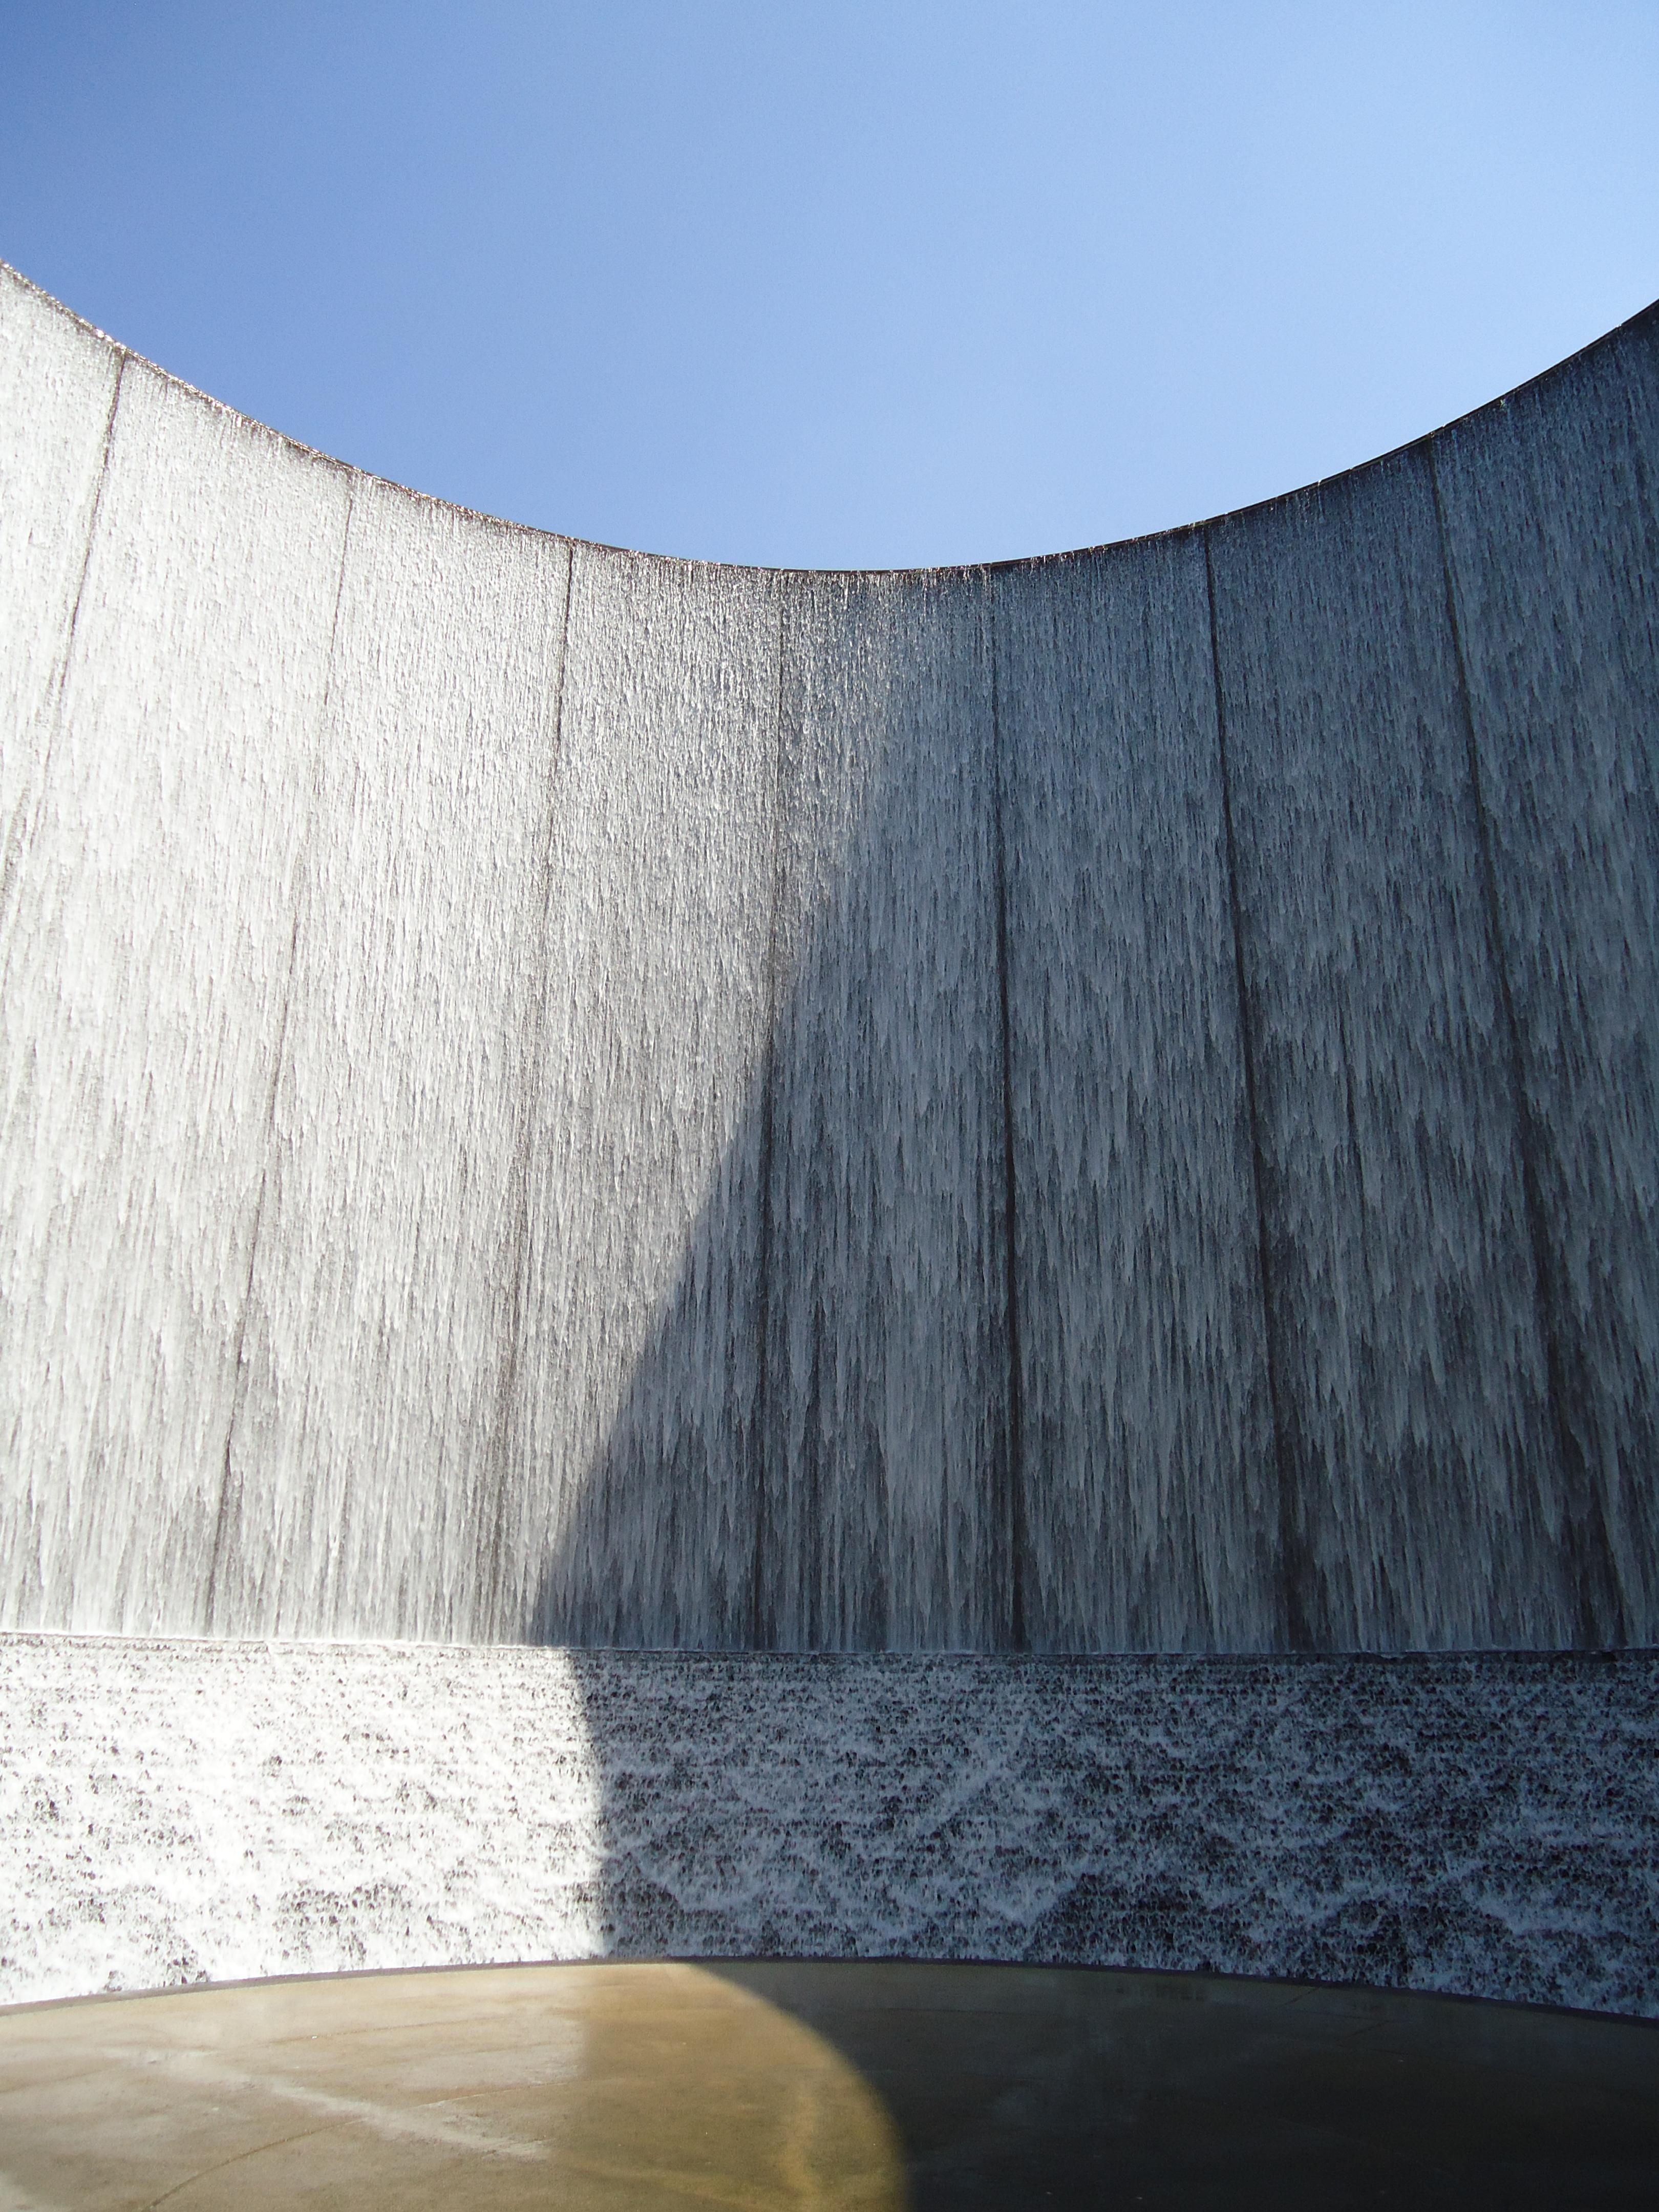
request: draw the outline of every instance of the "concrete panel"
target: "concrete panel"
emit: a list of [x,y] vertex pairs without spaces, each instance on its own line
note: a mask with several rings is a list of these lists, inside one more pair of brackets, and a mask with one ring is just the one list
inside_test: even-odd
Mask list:
[[1481,868],[1479,830],[1428,465],[1419,451],[1212,529],[1218,669],[1233,822],[1268,1261],[1269,1311],[1282,1462],[1291,1493],[1286,1532],[1292,1639],[1325,1649],[1559,1644],[1571,1640],[1573,1612],[1551,1536],[1560,1480],[1523,1192],[1517,1114]]
[[499,1553],[498,1633],[576,1642],[727,1644],[749,1641],[753,1602],[753,1439],[759,1369],[760,1085],[769,1001],[777,777],[778,586],[770,576],[576,549],[556,790],[535,1100],[527,1136],[520,1321]]
[[211,1620],[220,1632],[363,1633],[455,1639],[475,1633],[487,1588],[514,1304],[518,1165],[537,1000],[568,548],[361,478],[356,487],[274,1120],[215,1565]]
[[1004,835],[1020,1372],[1024,1629],[1035,1650],[1269,1649],[1284,1639],[1277,1477],[1267,1370],[1256,1194],[1240,1031],[1238,975],[1201,541],[1194,534],[1001,573],[995,578],[999,741]]
[[99,520],[34,831],[23,861],[5,990],[0,1208],[9,1339],[3,1374],[2,1619],[112,1628],[201,1628],[293,946],[295,860],[308,823],[348,497],[343,473],[133,362],[125,369]]
[[1587,1643],[1659,1640],[1659,316],[1651,310],[1608,342],[1436,441],[1435,450],[1525,1100],[1525,1128],[1569,1477],[1548,1535],[1570,1562],[1579,1602],[1574,1632]]
[[793,1647],[986,1648],[1012,1634],[1001,1015],[997,951],[989,622],[977,578],[799,578],[787,605],[783,720],[784,792],[775,1060],[768,1126],[768,1395],[762,1640]]

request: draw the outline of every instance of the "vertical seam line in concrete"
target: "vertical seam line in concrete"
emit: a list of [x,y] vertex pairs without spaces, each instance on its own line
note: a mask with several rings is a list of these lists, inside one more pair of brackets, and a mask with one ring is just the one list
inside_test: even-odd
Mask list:
[[1294,1651],[1314,1648],[1307,1613],[1307,1567],[1297,1512],[1297,1487],[1285,1430],[1272,1286],[1270,1250],[1254,1028],[1249,995],[1225,704],[1211,533],[1206,528],[1202,534],[1228,894],[1231,922],[1241,1054],[1256,1218],[1258,1273],[1262,1317],[1264,1362],[1277,1480],[1280,1601],[1287,1644]]
[[[496,1473],[495,1504],[488,1561],[483,1629],[486,1638],[501,1642],[511,1443],[522,1372],[524,1327],[531,1243],[530,1158],[536,1101],[539,1095],[545,1040],[548,994],[548,943],[555,885],[554,847],[576,548],[567,541],[557,672],[554,681],[542,842],[542,896],[539,927],[535,943],[534,1005],[530,1017],[527,1060],[512,1173],[510,1203],[517,1210],[512,1232],[512,1290],[508,1319],[508,1340],[498,1389],[495,1432],[490,1454]],[[520,1622],[519,1640],[532,1640],[541,1624],[538,1619]]]
[[214,1632],[233,1490],[234,1440],[245,1402],[245,1348],[274,1144],[277,1100],[286,1056],[305,897],[304,864],[315,829],[321,766],[333,696],[339,622],[355,511],[356,471],[346,471],[346,509],[331,626],[325,675],[312,761],[312,819],[304,826],[295,890],[288,965],[265,1114],[264,1159],[250,1235],[248,1259],[232,1370],[232,1399],[222,1461],[220,1489],[204,1600],[204,1621],[208,1632]]
[[[1622,422],[1635,488],[1637,509],[1652,536],[1659,520],[1659,483],[1635,410],[1630,387],[1626,385]],[[1639,772],[1647,827],[1645,842],[1650,857],[1659,854],[1659,785],[1653,739],[1659,737],[1656,730],[1646,743],[1638,744],[1633,757]],[[1637,568],[1631,577],[1640,606],[1656,638],[1659,640],[1659,562]],[[1656,323],[1656,351],[1659,353],[1659,323]]]
[[770,903],[765,983],[765,1005],[758,1168],[760,1205],[757,1328],[758,1359],[752,1464],[751,1504],[754,1518],[749,1614],[750,1647],[770,1648],[776,1641],[775,1620],[766,1621],[764,1595],[769,1528],[771,1389],[770,1383],[770,1304],[774,1213],[772,1183],[775,1147],[775,1075],[781,979],[779,970],[783,844],[784,755],[784,695],[789,577],[778,580],[777,662],[774,700],[775,708]]
[[1000,691],[999,639],[994,599],[987,592],[987,623],[989,642],[995,929],[1000,1008],[1006,1369],[1006,1407],[1001,1525],[1006,1533],[1007,1588],[1007,1647],[1020,1651],[1028,1648],[1025,1579],[1027,1535],[1024,1493],[1023,1376],[1018,1290],[1017,1188],[1005,805],[1005,762]]
[[1435,514],[1459,708],[1466,745],[1466,768],[1475,824],[1491,959],[1505,1036],[1523,1200],[1534,1267],[1535,1312],[1545,1354],[1547,1388],[1569,1520],[1569,1555],[1575,1571],[1572,1595],[1578,1635],[1587,1646],[1623,1640],[1623,1607],[1605,1516],[1593,1511],[1588,1467],[1569,1419],[1567,1362],[1561,1340],[1551,1250],[1539,1168],[1537,1134],[1528,1103],[1520,1024],[1514,1001],[1489,811],[1485,793],[1462,620],[1452,565],[1437,447],[1432,441],[1425,447]]
[[1354,1061],[1348,1038],[1346,1012],[1340,1000],[1336,1006],[1339,1050],[1344,1080],[1344,1097],[1348,1140],[1352,1158],[1352,1183],[1364,1278],[1368,1282],[1376,1282],[1370,1212],[1364,1184],[1362,1149],[1355,1094]]
[[46,738],[40,756],[40,774],[32,801],[19,814],[0,867],[0,926],[4,926],[3,956],[0,969],[9,986],[14,904],[17,882],[33,842],[40,814],[46,805],[50,775],[64,720],[64,699],[75,652],[80,619],[106,495],[117,414],[130,356],[120,350],[105,422],[97,480],[64,648],[50,687]]

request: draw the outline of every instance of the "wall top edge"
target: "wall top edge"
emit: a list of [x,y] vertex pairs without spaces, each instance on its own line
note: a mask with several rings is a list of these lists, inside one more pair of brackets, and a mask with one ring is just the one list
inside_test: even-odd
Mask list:
[[817,569],[719,562],[609,544],[494,516],[356,467],[236,410],[143,356],[68,307],[12,265],[0,259],[0,283],[10,282],[128,362],[240,425],[250,436],[269,439],[309,460],[495,532],[685,573],[714,571],[740,577],[946,581],[1049,569],[1086,560],[1192,540],[1209,531],[1266,515],[1337,487],[1352,486],[1442,441],[1477,429],[1520,401],[1539,395],[1599,356],[1633,339],[1650,337],[1659,343],[1659,299],[1559,362],[1487,402],[1364,462],[1251,503],[1156,532],[1042,554],[908,568]]

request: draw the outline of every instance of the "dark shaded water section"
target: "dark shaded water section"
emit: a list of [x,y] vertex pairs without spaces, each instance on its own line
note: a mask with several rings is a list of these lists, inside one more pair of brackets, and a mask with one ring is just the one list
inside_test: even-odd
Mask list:
[[1600,1648],[1659,1635],[1653,1380],[1659,1350],[1656,732],[1659,728],[1659,362],[1651,317],[1535,388],[1384,463],[1200,532],[975,577],[780,581],[777,871],[768,921],[770,1016],[738,1133],[602,1446],[573,1492],[527,1626],[550,1641],[989,1650]]

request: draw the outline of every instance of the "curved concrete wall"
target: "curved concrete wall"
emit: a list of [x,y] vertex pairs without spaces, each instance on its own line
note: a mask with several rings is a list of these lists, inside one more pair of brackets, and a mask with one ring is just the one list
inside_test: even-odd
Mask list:
[[910,574],[793,575],[665,561],[509,529],[309,454],[169,380],[8,274],[0,279],[0,1626],[693,1645],[1115,1651],[1563,1647],[1659,1642],[1659,310],[1492,408],[1349,476],[1196,529],[1039,562]]

